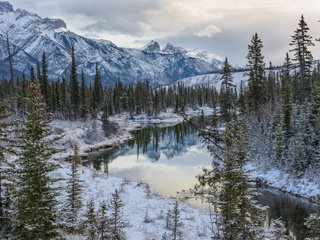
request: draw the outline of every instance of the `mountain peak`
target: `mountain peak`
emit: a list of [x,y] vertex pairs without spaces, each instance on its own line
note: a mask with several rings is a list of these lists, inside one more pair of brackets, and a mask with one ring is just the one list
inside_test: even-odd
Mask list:
[[171,44],[172,43],[167,43],[167,44],[163,50],[164,52],[171,53],[186,53],[186,50],[185,49],[181,47],[177,47]]
[[13,7],[9,2],[5,1],[0,1],[0,12],[12,12],[14,11]]
[[66,24],[63,20],[59,19],[57,19],[45,18],[44,20],[46,24],[53,28],[53,29],[62,28],[67,28]]
[[147,44],[146,45],[144,48],[145,51],[150,52],[160,52],[160,46],[158,42],[153,40],[151,41]]

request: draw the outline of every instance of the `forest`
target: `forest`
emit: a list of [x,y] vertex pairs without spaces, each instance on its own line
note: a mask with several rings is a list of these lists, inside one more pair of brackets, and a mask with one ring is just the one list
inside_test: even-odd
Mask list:
[[[238,88],[234,81],[233,73],[239,71],[231,66],[226,57],[221,73],[221,89],[209,85],[185,86],[181,83],[164,86],[153,86],[143,79],[135,85],[125,85],[120,80],[113,86],[102,85],[98,62],[93,83],[86,81],[83,70],[77,68],[77,49],[72,48],[72,61],[69,78],[48,79],[46,52],[43,53],[41,62],[19,77],[14,76],[14,63],[8,37],[7,43],[10,66],[10,79],[0,79],[0,227],[2,239],[63,239],[66,233],[78,233],[89,239],[126,239],[124,229],[130,224],[124,221],[122,209],[123,204],[118,191],[113,192],[109,203],[102,202],[96,211],[94,200],[84,204],[81,194],[84,190],[79,175],[78,165],[82,165],[78,145],[73,146],[73,156],[70,162],[70,171],[64,187],[63,210],[57,210],[58,203],[61,199],[60,179],[53,174],[60,166],[52,157],[61,150],[55,144],[59,137],[53,136],[50,122],[54,120],[83,122],[93,119],[100,121],[106,138],[118,132],[117,123],[109,120],[111,116],[127,113],[133,120],[136,115],[143,114],[152,117],[170,109],[195,125],[212,156],[213,164],[199,176],[195,191],[204,195],[215,211],[216,217],[212,222],[216,227],[210,239],[234,240],[239,239],[291,239],[280,219],[274,221],[268,231],[264,227],[264,208],[255,202],[256,183],[248,178],[247,162],[255,161],[263,169],[277,169],[289,174],[297,179],[307,179],[320,183],[318,173],[320,169],[320,64],[314,60],[310,48],[316,44],[309,32],[309,28],[302,15],[290,43],[291,50],[283,56],[283,66],[274,68],[272,63],[265,63],[263,53],[263,42],[256,32],[248,44],[247,63],[243,79]],[[178,200],[167,215],[166,222],[167,233],[158,239],[182,239],[182,223],[180,217]],[[204,106],[212,108],[214,113],[210,118],[212,122],[204,126],[192,122],[185,113],[188,109],[196,109]],[[309,239],[320,239],[320,198],[313,200],[317,202],[317,212],[306,219],[305,223],[309,229]],[[80,214],[82,207],[87,204],[85,213]],[[143,220],[147,224],[148,216]]]

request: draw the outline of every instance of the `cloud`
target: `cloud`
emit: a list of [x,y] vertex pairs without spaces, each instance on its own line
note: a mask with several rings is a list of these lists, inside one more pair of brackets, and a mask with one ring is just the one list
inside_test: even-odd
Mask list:
[[[69,29],[81,35],[88,37],[107,39],[122,47],[141,47],[151,40],[156,40],[163,44],[169,42],[187,48],[203,48],[223,56],[228,56],[230,60],[242,64],[246,63],[247,46],[253,34],[257,31],[265,46],[263,50],[266,62],[271,60],[275,64],[281,64],[286,52],[290,49],[289,44],[291,37],[298,24],[302,12],[310,28],[310,34],[315,38],[320,38],[320,23],[316,22],[320,19],[319,11],[320,5],[320,0],[270,0],[266,1],[258,0],[227,0],[223,1],[217,0],[119,0],[23,0],[8,0],[17,8],[22,8],[38,14],[43,17],[56,17],[61,18],[66,22]],[[320,58],[319,46],[312,50],[315,58]]]
[[218,27],[214,25],[210,24],[212,25],[209,25],[198,32],[194,33],[195,36],[202,37],[206,37],[210,38],[214,35],[220,33],[222,33],[222,30]]

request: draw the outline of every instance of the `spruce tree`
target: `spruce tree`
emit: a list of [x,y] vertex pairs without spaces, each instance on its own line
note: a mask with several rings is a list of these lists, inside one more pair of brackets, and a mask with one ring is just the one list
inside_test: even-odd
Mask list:
[[101,105],[103,101],[103,90],[101,80],[100,71],[97,63],[96,66],[96,70],[94,79],[94,83],[92,96],[92,100],[93,116],[96,117],[97,113],[100,111]]
[[56,201],[57,191],[52,185],[57,181],[52,176],[52,172],[58,167],[50,158],[58,151],[52,147],[57,138],[50,138],[51,130],[43,97],[41,93],[39,84],[35,82],[31,82],[28,87],[29,93],[27,100],[28,111],[26,113],[26,117],[20,127],[21,135],[17,141],[18,153],[18,158],[16,161],[16,183],[17,187],[16,198],[16,213],[14,227],[14,235],[16,239],[54,239],[58,236],[56,220],[56,209],[57,203]]
[[283,125],[285,137],[286,142],[290,138],[292,129],[291,123],[292,113],[292,81],[290,73],[291,65],[291,63],[288,52],[286,55],[285,62],[283,65],[282,80],[282,88],[281,95],[282,101],[283,121]]
[[50,111],[51,109],[51,107],[50,102],[51,104],[49,84],[47,70],[47,63],[46,54],[43,50],[42,59],[42,73],[40,79],[41,91],[45,101],[46,105],[46,106]]
[[234,109],[235,97],[236,99],[235,92],[235,85],[233,84],[233,80],[231,70],[231,66],[228,61],[227,57],[225,60],[221,78],[222,82],[221,81],[220,100],[220,112],[222,119],[228,122],[231,120],[233,113]]
[[36,80],[34,69],[33,65],[31,65],[30,70],[30,80],[31,82],[35,82]]
[[68,175],[69,177],[66,188],[67,190],[67,197],[65,203],[65,208],[63,212],[64,216],[65,226],[68,232],[73,232],[79,228],[79,210],[81,209],[82,205],[82,200],[81,195],[82,189],[80,177],[77,168],[77,166],[80,162],[80,158],[78,154],[79,149],[77,145],[75,145],[74,148],[74,153],[71,164],[71,171]]
[[295,31],[292,37],[292,42],[289,44],[294,47],[290,51],[294,52],[294,59],[292,59],[298,63],[299,72],[298,70],[299,84],[299,93],[298,100],[303,101],[307,96],[308,98],[310,93],[311,87],[310,78],[311,68],[313,57],[309,47],[314,46],[314,43],[312,42],[312,38],[308,33],[310,29],[304,19],[302,14],[299,22],[298,27]]
[[114,193],[112,193],[112,198],[110,204],[111,213],[110,224],[110,239],[113,240],[122,240],[126,239],[124,234],[123,229],[126,225],[124,221],[123,220],[123,215],[122,210],[123,204],[119,194],[119,191],[116,189]]
[[80,117],[84,119],[86,119],[89,111],[88,110],[88,103],[87,105],[88,100],[88,96],[87,87],[85,82],[85,78],[83,69],[82,68],[81,75],[81,87],[80,96],[81,101],[80,108]]
[[169,221],[169,226],[168,226],[171,233],[170,234],[170,239],[175,240],[182,239],[182,233],[181,229],[183,225],[181,221],[180,220],[180,213],[178,201],[175,201],[173,209],[170,211],[169,212],[169,217],[168,215]]
[[263,43],[256,32],[252,38],[251,42],[248,46],[249,51],[247,57],[248,61],[249,73],[249,78],[248,101],[250,110],[256,112],[260,110],[262,106],[266,103],[267,97],[267,92],[264,71],[265,66],[264,59],[262,53]]
[[110,238],[110,231],[109,224],[110,220],[107,214],[107,204],[104,202],[102,202],[100,206],[100,208],[97,215],[97,220],[98,224],[97,228],[98,238],[101,240],[111,239]]
[[72,116],[73,120],[76,120],[79,114],[80,96],[78,79],[77,78],[77,69],[75,57],[75,51],[73,46],[72,48],[71,59],[72,59],[71,63],[71,67],[70,86],[70,98],[72,109]]
[[85,222],[86,232],[88,239],[89,240],[94,240],[96,239],[97,229],[97,219],[93,200],[90,200],[88,204],[87,205],[87,209]]
[[13,179],[12,178],[12,170],[13,170],[12,166],[9,162],[5,156],[6,153],[11,153],[11,147],[13,140],[9,137],[15,124],[16,123],[9,120],[10,115],[9,113],[9,109],[11,102],[7,100],[0,103],[0,232],[5,230],[8,226],[10,218],[4,213],[7,212],[6,201],[7,196],[8,198],[9,191],[8,191],[11,187]]

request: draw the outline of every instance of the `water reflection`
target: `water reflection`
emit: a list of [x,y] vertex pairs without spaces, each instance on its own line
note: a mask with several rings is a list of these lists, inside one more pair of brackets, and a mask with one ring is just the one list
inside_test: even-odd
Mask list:
[[[168,196],[177,196],[177,192],[180,192],[179,196],[190,196],[188,190],[194,186],[197,182],[196,176],[202,172],[202,167],[211,165],[211,156],[203,145],[197,133],[197,130],[188,123],[182,123],[174,126],[165,126],[151,125],[140,130],[133,132],[134,138],[123,145],[91,155],[87,164],[102,171],[107,172],[111,175],[126,178],[137,182],[142,181],[149,184],[152,191]],[[304,239],[306,230],[303,224],[304,218],[308,216],[313,210],[312,205],[306,201],[291,196],[278,191],[261,189],[261,194],[258,198],[258,202],[263,205],[269,206],[267,224],[273,219],[282,218],[290,233],[297,240]],[[187,201],[196,206],[207,206],[202,199],[198,200],[191,198]],[[197,121],[202,124],[208,124],[211,119],[199,118]]]
[[304,219],[310,215],[310,213],[315,212],[315,206],[307,200],[301,199],[285,193],[281,192],[277,190],[267,189],[261,189],[258,191],[262,194],[257,197],[258,202],[264,206],[268,206],[267,223],[269,226],[272,219],[281,218],[285,225],[289,233],[294,239],[301,240],[305,239],[307,229],[304,225]]

